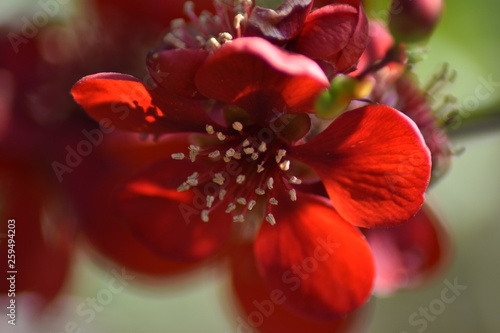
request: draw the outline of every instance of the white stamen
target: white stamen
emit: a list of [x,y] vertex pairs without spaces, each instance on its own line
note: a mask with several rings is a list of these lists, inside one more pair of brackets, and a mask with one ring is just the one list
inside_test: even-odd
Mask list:
[[235,149],[231,148],[226,151],[226,156],[228,157],[232,157],[234,156],[236,152]]
[[216,133],[217,138],[221,141],[223,141],[227,138],[226,137],[223,133],[219,132]]
[[288,171],[290,168],[290,161],[288,160],[287,160],[283,161],[283,162],[279,164],[280,169],[284,171]]
[[251,144],[250,143],[249,139],[245,139],[242,144],[243,147],[247,147]]
[[243,149],[244,153],[248,155],[253,154],[255,150],[254,149],[253,147],[247,147]]
[[269,203],[272,205],[278,205],[278,200],[275,198],[273,197],[269,199]]
[[244,21],[245,18],[244,17],[242,14],[239,14],[235,15],[233,24],[235,29],[237,29],[237,30],[241,28],[241,22]]
[[207,194],[206,201],[206,206],[209,208],[211,208],[213,203],[215,199],[214,196],[208,195]]
[[258,188],[256,190],[255,188],[255,193],[258,195],[263,195],[265,194],[265,190]]
[[185,158],[185,154],[183,153],[174,153],[171,155],[172,159],[179,160],[183,160]]
[[220,151],[216,150],[210,153],[209,154],[208,156],[211,158],[216,158],[220,156]]
[[209,220],[209,215],[208,217],[209,211],[207,210],[202,210],[201,213],[201,218],[203,222],[208,222]]
[[297,199],[297,194],[295,189],[291,189],[289,192],[290,198],[292,201],[296,201]]
[[214,129],[212,125],[206,125],[206,132],[211,135],[215,133]]
[[214,51],[222,46],[221,45],[214,37],[212,37],[207,41],[206,46],[207,50],[210,51]]
[[269,177],[267,181],[267,186],[270,190],[273,189],[274,179],[271,177]]
[[239,204],[244,205],[248,204],[247,203],[247,200],[243,197],[239,197],[241,198],[237,198],[236,202]]
[[214,174],[214,177],[212,181],[217,184],[222,186],[224,184],[225,180],[225,179],[221,173],[218,173]]
[[225,213],[229,213],[235,209],[236,207],[236,206],[234,203],[230,203],[225,211]]
[[257,173],[260,173],[265,170],[263,166],[264,162],[263,160],[259,165],[258,163],[257,169]]
[[186,183],[190,186],[197,186],[198,184],[198,179],[194,178],[190,179],[188,178],[186,181]]
[[289,182],[293,184],[297,184],[297,185],[302,183],[302,181],[296,177],[294,176],[292,176],[289,180]]
[[244,182],[246,177],[244,176],[246,175],[238,175],[236,181],[236,183],[241,184]]
[[240,152],[236,152],[233,157],[234,159],[239,160],[240,160],[242,156]]
[[266,218],[265,218],[267,222],[268,222],[272,225],[275,225],[276,223],[276,221],[273,215],[274,214],[268,213],[270,214],[267,214]]
[[243,130],[243,126],[241,122],[235,121],[235,123],[234,121],[232,125],[233,129],[235,129],[237,131],[241,131]]
[[227,42],[231,42],[233,38],[233,37],[230,33],[226,32],[221,32],[218,37],[218,41],[222,44],[226,43]]
[[244,216],[242,215],[237,215],[233,216],[233,222],[244,222]]
[[258,148],[259,151],[261,152],[265,152],[267,150],[267,146],[266,142],[261,142]]
[[252,153],[251,158],[253,160],[257,160],[259,156],[259,154],[257,153]]
[[219,191],[219,200],[223,200],[227,192],[226,190],[222,189]]
[[178,193],[179,192],[185,191],[190,189],[190,186],[185,182],[183,182],[177,189]]
[[282,149],[278,150],[276,157],[276,163],[280,163],[282,158],[285,156],[286,156],[286,150]]
[[188,148],[190,152],[189,154],[191,162],[195,162],[197,156],[201,148],[201,147],[193,145],[190,145]]
[[223,158],[224,162],[226,162],[227,163],[231,161],[231,157],[225,156]]
[[251,200],[248,204],[248,210],[252,210],[255,206],[256,205],[256,201],[255,200]]

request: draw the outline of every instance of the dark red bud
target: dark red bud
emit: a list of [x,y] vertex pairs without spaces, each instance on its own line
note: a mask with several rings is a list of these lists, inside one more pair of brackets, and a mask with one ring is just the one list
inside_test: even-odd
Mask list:
[[389,27],[396,40],[400,42],[417,42],[425,39],[429,37],[440,19],[443,7],[443,0],[393,0],[389,18]]

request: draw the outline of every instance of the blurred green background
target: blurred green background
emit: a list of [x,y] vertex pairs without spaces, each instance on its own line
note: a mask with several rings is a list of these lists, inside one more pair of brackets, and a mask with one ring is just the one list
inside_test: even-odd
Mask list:
[[[457,96],[463,122],[453,134],[453,144],[456,151],[464,150],[462,154],[454,158],[451,170],[445,178],[432,189],[428,196],[433,206],[446,223],[454,242],[454,257],[448,270],[431,284],[417,290],[400,292],[394,296],[377,300],[368,333],[441,333],[445,332],[466,333],[477,332],[500,333],[500,121],[498,116],[489,116],[483,120],[484,115],[500,113],[500,21],[498,17],[500,5],[492,0],[460,1],[446,1],[445,14],[430,42],[425,60],[415,69],[424,82],[446,62],[459,76],[449,92]],[[75,267],[72,284],[68,286],[69,297],[64,317],[51,320],[51,332],[64,332],[65,324],[73,318],[84,332],[158,333],[163,332],[196,333],[202,332],[215,333],[237,332],[235,315],[226,312],[230,306],[225,295],[229,278],[214,267],[202,270],[185,279],[160,288],[146,290],[138,286],[130,285],[121,293],[114,296],[113,301],[102,310],[91,323],[87,324],[74,311],[88,297],[93,297],[108,284],[111,274],[95,264],[82,252]],[[410,316],[440,297],[446,281],[455,281],[468,287],[422,330],[410,323]],[[21,15],[35,5],[36,1],[0,0],[0,22],[7,17]],[[483,79],[497,82],[487,99],[479,99],[478,110],[472,110],[468,104]]]

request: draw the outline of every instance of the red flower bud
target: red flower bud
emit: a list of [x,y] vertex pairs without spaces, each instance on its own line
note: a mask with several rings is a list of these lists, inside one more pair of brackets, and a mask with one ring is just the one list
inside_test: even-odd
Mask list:
[[320,8],[314,11],[307,17],[302,30],[295,40],[292,49],[314,59],[328,62],[334,65],[336,72],[347,72],[351,70],[358,61],[366,46],[368,38],[368,24],[366,16],[359,0],[341,0]]
[[390,13],[389,22],[389,27],[396,40],[403,42],[416,42],[428,38],[431,34],[437,23],[441,15],[443,6],[443,0],[393,0]]

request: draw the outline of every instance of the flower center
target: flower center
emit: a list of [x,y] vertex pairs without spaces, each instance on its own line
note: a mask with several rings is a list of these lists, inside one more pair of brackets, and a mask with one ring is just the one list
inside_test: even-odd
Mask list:
[[252,5],[252,0],[238,0],[236,1],[220,0],[214,2],[215,14],[205,11],[198,16],[195,14],[194,5],[191,1],[185,2],[184,11],[189,19],[189,23],[182,19],[173,20],[169,31],[165,36],[163,40],[167,49],[200,48],[204,48],[210,51],[219,47],[223,44],[230,41],[235,37],[241,37],[244,25],[251,11]]
[[225,213],[230,214],[234,222],[244,222],[246,214],[256,207],[261,207],[266,221],[274,225],[276,220],[272,212],[273,207],[279,204],[277,197],[283,198],[280,191],[286,191],[290,201],[297,201],[296,191],[292,185],[301,184],[301,180],[290,174],[291,161],[287,157],[287,148],[288,144],[277,136],[276,132],[268,128],[260,128],[255,125],[245,126],[239,121],[233,121],[232,128],[228,133],[216,132],[212,125],[206,125],[206,131],[208,135],[202,138],[203,144],[199,145],[191,144],[186,153],[179,152],[171,155],[174,160],[190,159],[193,163],[202,159],[208,162],[209,167],[193,173],[178,187],[177,191],[186,191],[204,185],[205,208],[201,212],[201,221],[209,222],[211,212],[220,205],[225,205]]

